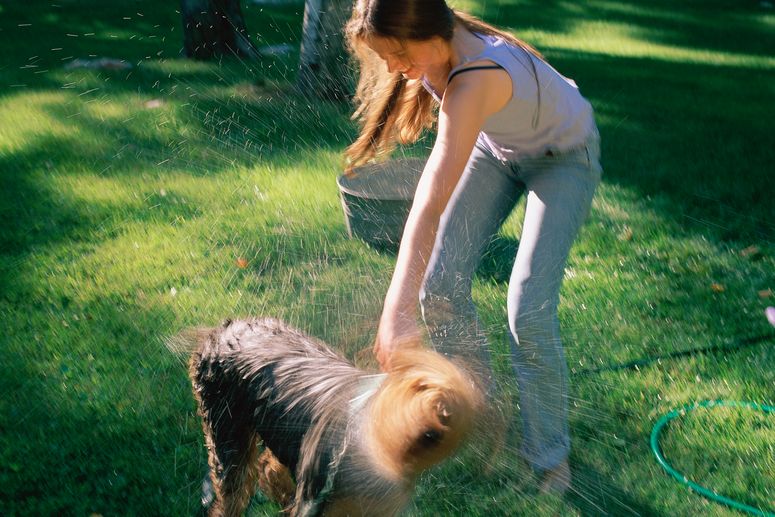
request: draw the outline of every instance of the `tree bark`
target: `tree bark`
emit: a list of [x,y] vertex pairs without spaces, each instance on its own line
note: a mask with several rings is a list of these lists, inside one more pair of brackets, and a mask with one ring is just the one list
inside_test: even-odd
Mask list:
[[305,96],[339,100],[351,97],[354,90],[353,72],[345,45],[343,28],[351,13],[352,2],[348,0],[306,0],[305,7],[299,69],[296,88]]
[[240,4],[240,0],[181,0],[181,11],[183,20],[184,40],[183,54],[187,57],[195,59],[204,60],[225,56],[238,56],[252,58],[258,57],[258,51],[249,39]]

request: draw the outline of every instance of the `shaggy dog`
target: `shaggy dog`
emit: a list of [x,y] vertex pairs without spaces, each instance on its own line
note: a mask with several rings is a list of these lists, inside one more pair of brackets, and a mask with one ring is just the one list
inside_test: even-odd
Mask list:
[[421,472],[452,454],[470,430],[484,402],[473,377],[445,357],[419,346],[403,347],[393,358],[391,371],[385,375],[360,371],[321,342],[274,319],[226,321],[220,328],[195,331],[196,350],[190,359],[190,373],[209,454],[210,475],[215,495],[209,510],[211,516],[242,514],[257,486],[293,516],[397,515],[409,502],[416,478]]

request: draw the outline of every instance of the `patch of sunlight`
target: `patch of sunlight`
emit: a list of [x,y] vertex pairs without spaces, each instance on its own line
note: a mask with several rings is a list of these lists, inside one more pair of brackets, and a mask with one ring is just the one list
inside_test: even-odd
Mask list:
[[[106,94],[82,103],[80,110],[82,116],[88,120],[98,121],[102,123],[116,123],[125,124],[125,122],[139,118],[147,122],[152,120],[154,124],[154,135],[162,135],[173,136],[182,134],[176,126],[180,123],[172,112],[177,104],[167,102],[165,99],[147,95],[132,93],[130,94]],[[133,126],[135,134],[148,134],[149,128],[143,124]]]
[[[170,285],[177,285],[176,289],[182,293],[181,277],[186,277],[195,283],[208,272],[203,266],[204,257],[201,253],[196,255],[189,252],[185,244],[185,235],[168,224],[143,222],[122,222],[119,234],[103,240],[77,259],[75,271],[89,271],[88,279],[73,273],[73,266],[51,277],[50,285],[56,289],[77,292],[81,303],[87,304],[117,293],[138,295],[138,299],[126,298],[133,302],[154,302],[149,297],[170,298]],[[181,270],[180,264],[185,264],[185,270]],[[110,231],[102,236],[109,236]]]
[[[159,175],[155,172],[136,172],[130,180],[123,177],[100,176],[87,171],[80,173],[73,173],[51,176],[48,180],[56,191],[74,205],[94,203],[105,205],[123,205],[127,208],[132,207],[149,207],[152,202],[178,205],[191,204],[195,207],[206,205],[213,200],[218,199],[218,194],[224,187],[221,182],[191,176],[188,171],[165,171],[163,175]],[[231,190],[234,185],[228,185]]]
[[[727,252],[720,256],[720,251],[725,248],[700,233],[695,233],[685,227],[671,215],[667,207],[673,207],[665,195],[644,196],[636,189],[603,182],[593,200],[593,205],[587,225],[587,242],[598,243],[603,235],[613,236],[634,249],[645,248],[665,250],[675,257],[685,252],[705,257],[714,257],[712,262],[717,263],[739,260],[739,256]],[[710,265],[711,261],[703,259],[703,265]]]
[[775,57],[721,51],[706,49],[696,49],[660,43],[653,40],[651,31],[638,28],[628,24],[605,21],[584,22],[577,23],[569,32],[557,33],[534,29],[520,31],[520,37],[537,45],[539,49],[555,49],[573,52],[586,52],[620,57],[657,59],[663,61],[763,68],[775,67]]
[[[59,92],[21,92],[17,94],[5,96],[0,102],[0,118],[3,122],[0,126],[0,152],[18,152],[27,146],[34,140],[40,138],[63,137],[72,138],[77,135],[77,129],[69,125],[56,114],[49,111],[50,106],[63,106],[66,102],[69,95]],[[73,106],[73,115],[79,110]]]
[[775,14],[765,14],[767,15],[762,15],[754,19],[753,22],[757,23],[768,29],[775,29]]
[[96,203],[108,205],[116,205],[123,204],[129,200],[133,200],[136,196],[136,185],[130,184],[122,179],[107,177],[102,177],[92,174],[80,174],[70,173],[55,175],[49,177],[50,186],[75,206],[84,203]]
[[[600,188],[601,192],[605,190],[605,194],[601,194],[595,197],[593,201],[594,210],[598,212],[597,216],[605,219],[616,224],[625,224],[631,221],[633,214],[633,208],[632,203],[625,202],[622,198],[622,192],[623,188],[615,185],[606,185]],[[640,209],[639,206],[634,208]]]
[[83,104],[81,110],[84,114],[89,116],[102,122],[113,120],[125,120],[134,115],[138,108],[135,104],[140,104],[137,100],[137,96],[132,96],[128,99],[124,96],[111,95],[111,96],[102,98],[95,102],[88,102]]
[[163,60],[153,60],[142,64],[142,68],[152,71],[179,76],[189,74],[194,74],[211,73],[218,70],[218,64],[184,59],[165,59]]
[[262,167],[279,175],[277,180],[296,182],[309,182],[311,176],[319,176],[330,177],[333,181],[337,175],[342,173],[344,162],[340,151],[334,150],[310,148],[298,150],[292,155],[278,157],[273,165]]
[[316,151],[319,158],[315,159],[314,153],[299,153],[297,162],[278,163],[274,166],[277,172],[268,188],[267,194],[273,197],[287,198],[292,201],[300,193],[304,194],[298,197],[300,203],[316,202],[320,203],[328,201],[338,203],[338,189],[336,185],[336,178],[343,170],[343,161],[340,154],[333,151]]

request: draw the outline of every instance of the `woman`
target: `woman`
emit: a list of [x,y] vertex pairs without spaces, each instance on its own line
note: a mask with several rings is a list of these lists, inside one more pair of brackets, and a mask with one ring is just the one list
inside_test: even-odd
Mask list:
[[396,265],[378,328],[375,351],[382,367],[389,370],[391,354],[407,339],[418,335],[417,316],[418,301],[434,347],[447,354],[466,357],[480,369],[484,384],[490,385],[489,351],[471,299],[472,279],[484,249],[523,193],[528,198],[520,242],[508,289],[508,320],[513,367],[518,381],[523,429],[522,455],[542,477],[542,490],[563,492],[571,485],[568,458],[570,444],[567,420],[567,368],[559,335],[557,312],[560,286],[569,250],[588,212],[600,175],[598,135],[592,110],[573,82],[557,73],[530,45],[473,17],[450,9],[443,0],[359,0],[347,27],[348,42],[361,67],[356,99],[362,131],[346,153],[352,167],[389,152],[395,142],[412,142],[435,120],[434,99],[439,103],[436,140],[420,180],[402,238]]

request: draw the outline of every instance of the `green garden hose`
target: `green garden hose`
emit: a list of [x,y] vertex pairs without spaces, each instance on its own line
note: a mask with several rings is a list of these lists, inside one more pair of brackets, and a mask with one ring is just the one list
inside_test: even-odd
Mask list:
[[697,408],[729,407],[755,409],[767,413],[775,413],[775,407],[750,402],[715,400],[716,401],[707,400],[698,403],[686,405],[679,409],[675,409],[661,417],[653,427],[650,439],[651,448],[661,466],[674,478],[682,484],[709,499],[748,513],[755,515],[769,517],[775,517],[775,513],[762,510],[718,494],[689,480],[686,476],[678,472],[670,466],[662,454],[659,447],[659,435],[663,427],[671,420],[684,415]]

